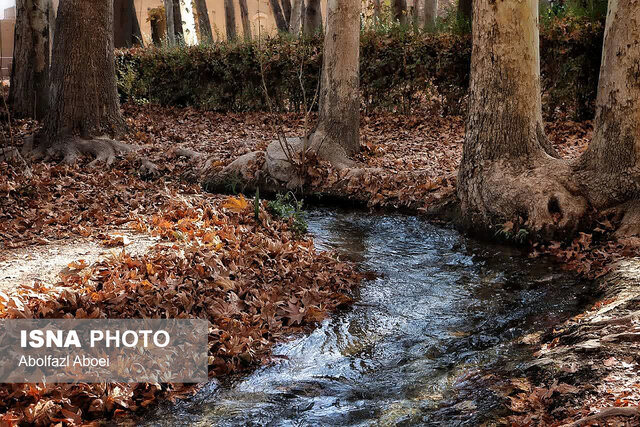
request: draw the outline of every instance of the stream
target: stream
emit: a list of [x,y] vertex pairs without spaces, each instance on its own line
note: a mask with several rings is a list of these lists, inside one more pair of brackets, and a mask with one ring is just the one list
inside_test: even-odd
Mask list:
[[377,278],[363,282],[353,308],[335,314],[312,333],[275,347],[273,364],[222,385],[213,381],[194,397],[173,405],[164,404],[147,416],[143,424],[151,426],[200,425],[240,426],[403,425],[476,425],[496,418],[504,414],[504,406],[488,384],[489,373],[505,373],[516,377],[522,364],[533,359],[531,347],[519,343],[519,339],[531,333],[545,330],[577,313],[589,303],[593,284],[577,279],[553,262],[523,257],[516,249],[483,244],[464,237],[454,230],[439,227],[416,217],[397,214],[382,214],[315,207],[308,215],[309,228],[319,249],[331,249],[360,263],[363,270],[375,272]]

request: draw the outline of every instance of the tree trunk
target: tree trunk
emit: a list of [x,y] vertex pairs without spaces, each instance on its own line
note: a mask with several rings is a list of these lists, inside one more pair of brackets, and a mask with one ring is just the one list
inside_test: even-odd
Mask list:
[[594,137],[588,148],[576,165],[579,180],[585,189],[593,206],[599,209],[607,208],[636,198],[640,192],[640,174],[637,170],[640,161],[640,1],[610,0],[607,18],[594,126]]
[[198,36],[198,24],[196,18],[196,12],[193,6],[193,0],[177,0],[180,9],[182,24],[182,32],[185,45],[192,46],[198,44],[199,39]]
[[298,35],[302,28],[303,16],[304,4],[304,0],[294,0],[290,22],[289,28],[289,32],[292,34]]
[[45,137],[49,146],[60,143],[69,135],[78,134],[85,138],[107,134],[118,136],[123,134],[125,125],[120,110],[116,82],[113,36],[113,0],[89,2],[85,0],[61,0],[58,9],[50,79],[50,109],[45,121]]
[[586,208],[584,199],[572,196],[577,190],[569,181],[570,173],[568,164],[553,158],[556,154],[545,136],[541,112],[540,69],[538,19],[538,0],[511,1],[475,0],[473,16],[473,43],[469,108],[463,154],[458,177],[458,191],[463,219],[467,226],[490,231],[498,224],[511,222],[537,232],[547,233],[575,228],[577,219],[582,217]]
[[232,41],[236,40],[237,36],[235,16],[235,8],[233,0],[224,0],[225,21],[227,40]]
[[291,21],[292,6],[291,1],[291,0],[281,0],[282,8],[285,20],[287,24],[287,30],[289,26]]
[[424,1],[420,0],[414,0],[412,5],[408,5],[408,15],[411,19],[410,20],[412,24],[416,29],[421,26],[423,26],[423,13],[418,12],[423,10],[421,4]]
[[116,48],[129,48],[142,42],[142,37],[135,9],[134,0],[114,0],[114,44]]
[[323,62],[320,88],[318,125],[312,133],[301,138],[287,138],[279,132],[278,140],[270,143],[265,151],[248,153],[240,157],[220,171],[205,170],[203,185],[209,190],[221,190],[232,177],[242,182],[245,189],[259,189],[263,192],[288,191],[306,187],[312,189],[314,178],[308,174],[309,159],[319,158],[327,161],[342,174],[340,179],[332,184],[331,194],[344,194],[346,184],[361,179],[367,172],[347,157],[359,150],[359,123],[360,117],[359,78],[360,20],[361,0],[327,0],[327,32],[324,39]]
[[379,24],[381,16],[381,0],[373,0],[374,15],[374,22],[375,24]]
[[165,13],[166,17],[166,23],[167,41],[170,46],[176,45],[175,21],[173,4],[173,0],[164,0]]
[[311,146],[316,148],[320,155],[331,159],[334,155],[335,146],[339,147],[349,155],[356,153],[360,148],[359,133],[360,111],[359,80],[359,53],[361,0],[328,0],[327,31],[324,40],[324,48],[322,72],[320,85],[318,125],[311,139]]
[[240,10],[242,23],[243,33],[245,41],[250,41],[252,38],[251,25],[248,11],[247,0],[239,0]]
[[321,7],[320,0],[305,0],[305,10],[303,27],[303,31],[305,35],[313,35],[319,32],[322,33],[322,20]]
[[402,25],[407,25],[407,4],[406,0],[392,0],[392,7],[393,17],[394,21],[398,22]]
[[184,41],[184,34],[182,14],[180,4],[180,0],[172,0],[173,11],[174,21],[174,32],[176,37],[176,41],[181,42],[179,41]]
[[9,104],[14,114],[19,117],[31,117],[39,120],[43,118],[46,113],[48,105],[48,81],[50,57],[49,22],[50,11],[52,7],[51,0],[17,0],[16,5],[16,22],[14,38],[14,50],[9,97]]
[[283,13],[282,9],[278,0],[269,0],[276,24],[278,31],[282,32],[284,31],[288,31],[288,26]]
[[195,0],[195,6],[198,17],[198,25],[201,41],[211,42],[213,40],[213,36],[206,0]]
[[424,0],[424,24],[425,28],[429,29],[433,29],[436,25],[436,21],[438,14],[438,0]]

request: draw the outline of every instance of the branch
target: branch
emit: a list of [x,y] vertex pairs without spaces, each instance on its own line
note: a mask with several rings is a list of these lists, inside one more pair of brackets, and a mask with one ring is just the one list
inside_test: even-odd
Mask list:
[[572,423],[566,424],[561,427],[578,427],[583,425],[589,423],[607,418],[620,416],[627,417],[631,417],[635,416],[640,415],[640,409],[636,407],[613,407],[602,410],[600,413],[582,418]]

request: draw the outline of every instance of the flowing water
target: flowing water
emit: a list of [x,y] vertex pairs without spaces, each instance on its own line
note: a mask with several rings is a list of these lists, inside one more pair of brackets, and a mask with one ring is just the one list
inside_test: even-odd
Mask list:
[[277,362],[224,385],[213,382],[192,399],[161,407],[143,423],[149,425],[272,425],[276,426],[365,425],[476,425],[501,415],[504,407],[487,383],[492,371],[517,375],[519,366],[533,357],[531,348],[519,343],[519,338],[546,329],[578,312],[587,302],[591,284],[577,280],[550,262],[527,259],[512,249],[484,245],[465,238],[455,231],[444,229],[412,216],[373,214],[332,209],[315,209],[308,215],[309,224],[319,249],[331,249],[359,262],[364,269],[377,273],[377,278],[365,282],[359,291],[356,304],[350,309],[336,314],[311,334],[277,346],[274,351]]

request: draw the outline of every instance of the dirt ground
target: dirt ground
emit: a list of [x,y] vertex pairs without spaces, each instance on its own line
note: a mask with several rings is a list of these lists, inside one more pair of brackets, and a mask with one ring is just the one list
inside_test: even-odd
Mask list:
[[76,262],[83,262],[90,265],[107,258],[117,256],[120,252],[125,251],[133,256],[142,255],[152,245],[159,242],[159,238],[139,233],[133,233],[129,230],[115,230],[108,233],[109,241],[118,246],[108,248],[104,242],[94,239],[80,237],[54,241],[48,244],[4,250],[0,254],[0,291],[10,293],[21,285],[30,285],[36,282],[55,284],[61,280],[60,274],[69,274],[69,264]]

